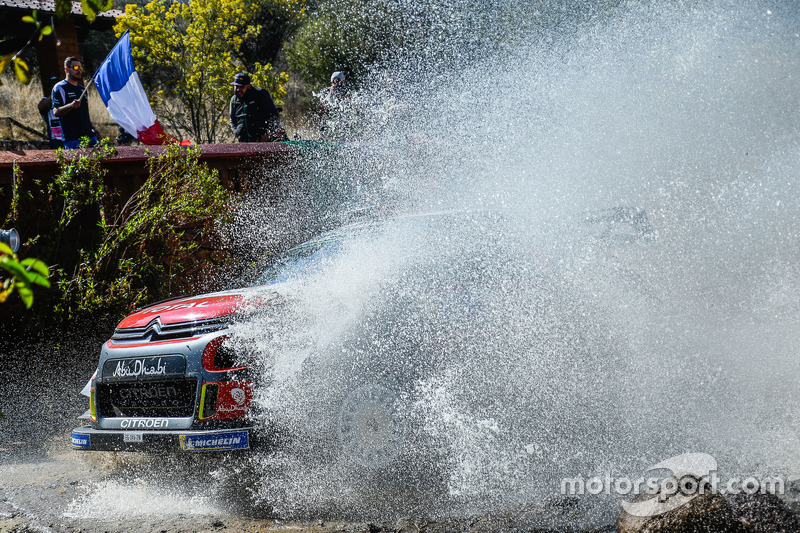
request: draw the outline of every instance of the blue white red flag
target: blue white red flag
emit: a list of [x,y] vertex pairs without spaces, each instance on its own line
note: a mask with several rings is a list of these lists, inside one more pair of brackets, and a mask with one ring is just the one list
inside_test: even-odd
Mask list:
[[153,112],[133,63],[129,33],[126,31],[98,69],[93,80],[104,103],[113,120],[142,143],[149,145],[159,145],[177,141],[171,137],[166,135]]

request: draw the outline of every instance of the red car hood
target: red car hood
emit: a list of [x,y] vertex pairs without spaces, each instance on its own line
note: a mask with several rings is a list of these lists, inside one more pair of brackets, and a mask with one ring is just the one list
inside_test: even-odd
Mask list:
[[[240,291],[229,291],[182,298],[161,302],[139,310],[125,318],[117,327],[122,328],[135,328],[145,326],[158,316],[162,324],[173,324],[218,318],[235,313],[245,305],[251,306],[271,298],[253,298],[254,289],[245,289]],[[259,296],[269,294],[264,294],[263,289],[259,292]]]

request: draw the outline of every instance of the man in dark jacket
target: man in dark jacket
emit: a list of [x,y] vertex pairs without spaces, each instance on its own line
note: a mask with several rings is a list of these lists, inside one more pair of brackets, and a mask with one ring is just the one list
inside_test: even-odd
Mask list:
[[239,142],[263,142],[281,140],[286,136],[279,124],[279,113],[272,100],[267,90],[251,85],[250,77],[246,74],[242,73],[236,75],[232,84],[234,88],[234,94],[230,103],[230,121],[232,130]]

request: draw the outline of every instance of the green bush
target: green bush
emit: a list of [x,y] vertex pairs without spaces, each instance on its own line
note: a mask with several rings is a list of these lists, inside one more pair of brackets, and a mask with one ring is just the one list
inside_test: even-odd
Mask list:
[[215,235],[215,223],[231,213],[233,197],[221,186],[217,172],[199,161],[200,149],[172,144],[148,160],[150,178],[119,208],[103,180],[104,171],[98,162],[108,155],[107,145],[63,163],[61,174],[55,178],[56,188],[63,200],[64,208],[58,227],[65,228],[77,211],[95,205],[99,211],[99,234],[91,246],[80,250],[80,260],[72,273],[63,272],[58,284],[63,296],[55,311],[69,318],[104,310],[124,312],[149,302],[193,291],[192,284],[225,258],[219,254],[201,253],[200,247]]
[[49,305],[33,309],[39,322],[106,315],[120,316],[146,303],[207,288],[219,266],[229,259],[216,229],[217,223],[227,221],[233,210],[236,197],[221,186],[218,173],[199,160],[201,150],[195,146],[185,147],[175,144],[157,148],[148,161],[149,178],[128,198],[121,198],[112,186],[104,162],[117,152],[106,139],[94,147],[58,152],[59,173],[50,179],[31,179],[18,170],[16,174],[17,190],[6,223],[25,228],[25,248],[28,255],[40,257],[53,269],[56,288],[43,294]]
[[27,309],[33,305],[33,285],[38,285],[47,288],[51,287],[48,279],[50,275],[49,269],[45,263],[37,259],[29,258],[20,260],[8,245],[0,242],[0,270],[5,270],[5,277],[0,279],[0,303],[4,303],[12,293],[16,290]]
[[[33,285],[39,285],[49,289],[50,283],[48,279],[50,275],[49,268],[41,260],[29,258],[20,261],[12,249],[4,243],[0,243],[0,270],[6,271],[4,278],[0,278],[0,303],[5,303],[9,296],[16,290],[26,307],[30,308],[33,303]],[[5,419],[4,413],[0,409],[0,420]]]
[[363,80],[373,67],[387,60],[395,49],[403,44],[403,32],[398,30],[403,14],[396,3],[382,0],[366,4],[359,0],[325,0],[315,11],[289,42],[286,50],[287,60],[292,70],[297,72],[315,89],[329,85],[331,73],[335,71],[344,71],[348,79],[355,81]]

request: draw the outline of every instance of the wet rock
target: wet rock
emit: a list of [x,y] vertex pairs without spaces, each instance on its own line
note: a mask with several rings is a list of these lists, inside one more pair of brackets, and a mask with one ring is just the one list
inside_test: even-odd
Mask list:
[[[706,482],[700,490],[700,479],[688,475],[680,478],[669,478],[663,482],[657,494],[642,494],[626,504],[616,523],[617,533],[748,533],[748,530],[723,496],[714,493]],[[691,487],[693,481],[696,489],[692,491],[670,490],[678,486]]]
[[800,531],[800,520],[787,505],[784,501],[774,494],[744,494],[728,495],[726,499],[734,512],[745,524],[749,532],[758,533],[787,533]]
[[402,517],[397,520],[394,526],[393,530],[396,533],[419,533],[421,530],[418,519],[410,517]]

